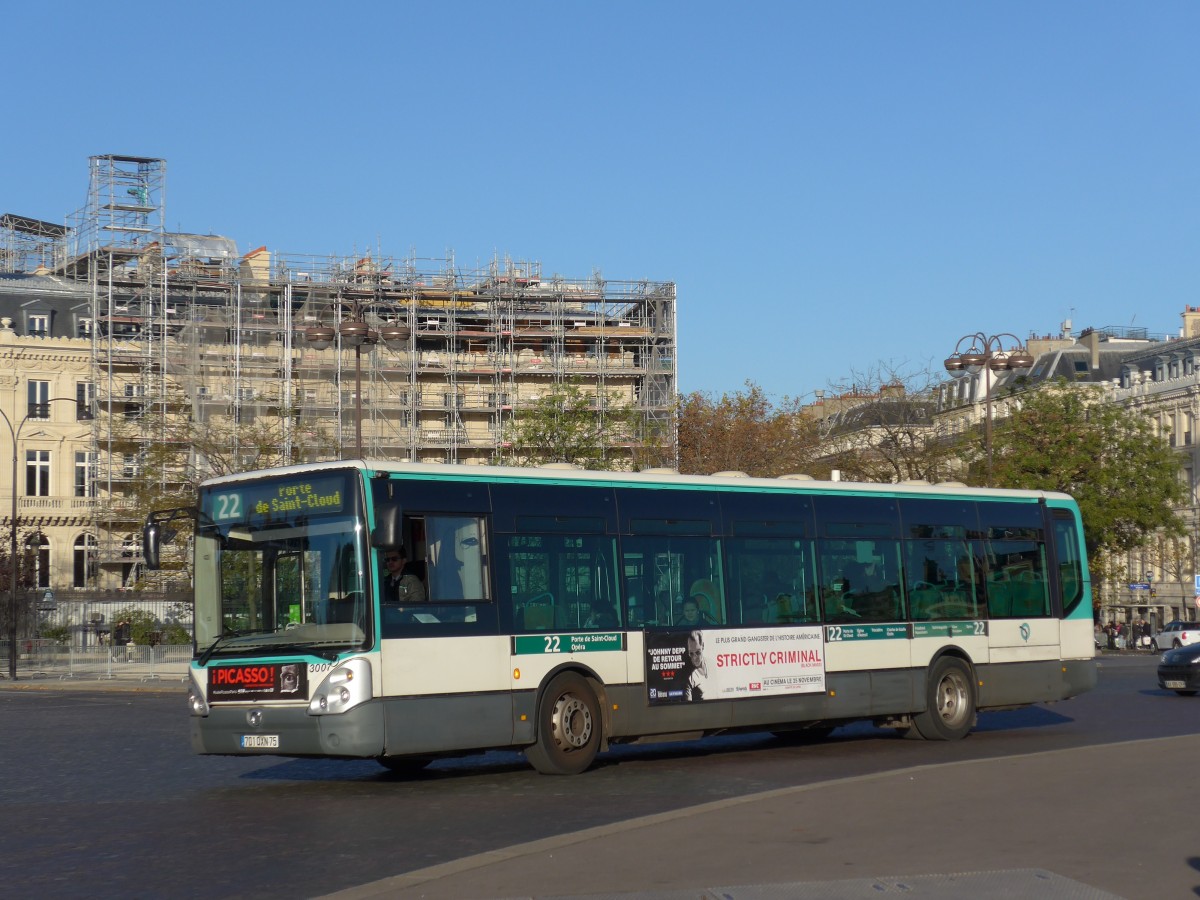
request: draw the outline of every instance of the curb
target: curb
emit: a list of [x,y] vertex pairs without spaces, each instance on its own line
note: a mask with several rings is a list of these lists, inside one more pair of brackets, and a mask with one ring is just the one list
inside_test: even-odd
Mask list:
[[113,692],[136,693],[176,693],[185,694],[187,689],[186,680],[160,679],[152,681],[122,681],[91,679],[87,680],[68,679],[50,680],[40,680],[36,678],[29,678],[13,681],[0,677],[0,692],[10,691],[15,692]]

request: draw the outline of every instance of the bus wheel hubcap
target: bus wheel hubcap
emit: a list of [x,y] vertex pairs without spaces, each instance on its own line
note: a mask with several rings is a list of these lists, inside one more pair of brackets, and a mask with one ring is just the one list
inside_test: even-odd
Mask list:
[[586,746],[592,733],[592,717],[588,706],[578,698],[571,695],[566,695],[559,698],[555,706],[552,720],[555,737],[558,745],[571,749],[577,749]]
[[965,715],[966,707],[966,687],[959,678],[948,676],[941,683],[939,687],[938,710],[943,720],[950,724],[956,724]]

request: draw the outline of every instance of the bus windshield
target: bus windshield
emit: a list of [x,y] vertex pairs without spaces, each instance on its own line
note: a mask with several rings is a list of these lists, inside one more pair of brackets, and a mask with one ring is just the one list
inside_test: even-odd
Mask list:
[[298,475],[213,485],[201,490],[196,550],[196,647],[202,657],[305,651],[332,658],[341,650],[362,648],[368,642],[370,626],[366,563],[366,537],[359,494],[353,472],[323,471]]

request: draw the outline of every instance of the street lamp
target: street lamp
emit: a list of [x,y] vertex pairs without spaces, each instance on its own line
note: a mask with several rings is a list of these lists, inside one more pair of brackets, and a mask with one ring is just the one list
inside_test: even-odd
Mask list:
[[371,351],[376,343],[382,340],[389,344],[407,341],[410,334],[408,327],[396,324],[385,325],[376,332],[365,322],[364,309],[358,300],[344,300],[340,299],[333,304],[340,318],[336,329],[328,325],[314,325],[304,330],[305,341],[316,350],[325,350],[337,342],[339,351],[345,347],[353,347],[355,352],[355,447],[357,458],[363,458],[362,428],[361,367],[362,353]]
[[[992,403],[991,374],[1009,370],[1025,370],[1033,366],[1034,359],[1015,336],[1009,333],[994,335],[977,332],[960,338],[951,356],[943,364],[952,377],[959,378],[968,373],[974,375],[984,371],[985,414],[984,439],[987,459],[986,480],[987,486],[991,487],[993,470],[992,431]],[[968,350],[962,350],[963,344],[969,342]],[[1006,338],[1010,349],[1005,349]]]
[[36,404],[37,409],[31,409],[14,427],[10,418],[0,408],[0,417],[9,430],[12,443],[12,494],[10,520],[11,529],[10,540],[10,612],[9,635],[9,678],[13,681],[17,681],[17,576],[18,524],[19,520],[18,503],[18,445],[20,433],[27,422],[31,420],[43,420],[43,415],[33,416],[34,412],[41,412],[40,408],[54,402],[62,401],[78,403],[75,398],[51,398],[43,403]]

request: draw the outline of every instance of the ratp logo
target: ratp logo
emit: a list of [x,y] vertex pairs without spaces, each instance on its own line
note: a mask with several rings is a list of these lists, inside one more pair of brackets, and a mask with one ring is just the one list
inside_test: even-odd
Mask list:
[[1022,623],[1020,626],[1020,634],[1023,641],[1028,642],[1031,633],[1031,629],[1029,623]]

